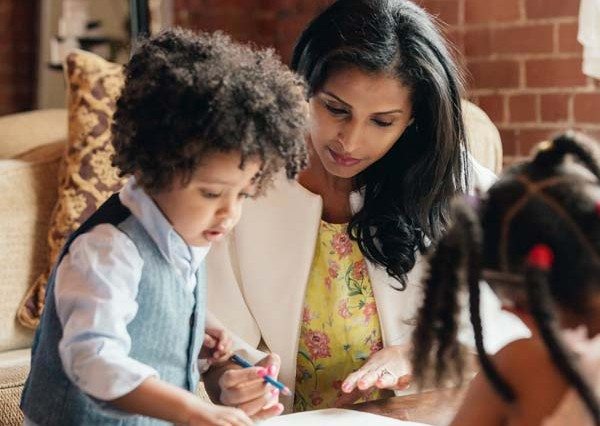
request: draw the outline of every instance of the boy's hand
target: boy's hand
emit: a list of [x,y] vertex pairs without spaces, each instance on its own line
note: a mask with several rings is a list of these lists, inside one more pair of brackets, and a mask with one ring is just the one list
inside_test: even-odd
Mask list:
[[203,345],[200,352],[199,358],[203,359],[207,359],[208,363],[211,364],[218,362],[222,362],[226,360],[231,356],[232,340],[228,332],[223,328],[218,328],[206,328],[205,332]]
[[202,401],[198,401],[191,410],[188,425],[193,426],[244,426],[253,425],[253,421],[240,409],[215,405]]

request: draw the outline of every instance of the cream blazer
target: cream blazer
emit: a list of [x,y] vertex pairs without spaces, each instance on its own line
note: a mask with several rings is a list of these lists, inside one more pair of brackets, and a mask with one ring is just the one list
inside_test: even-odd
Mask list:
[[[207,257],[208,291],[208,308],[230,329],[246,342],[245,355],[256,361],[263,356],[253,351],[262,338],[270,350],[281,357],[280,379],[293,391],[295,382],[296,361],[302,308],[322,214],[322,198],[304,188],[298,183],[281,177],[276,180],[275,187],[270,189],[267,196],[246,202],[240,222],[228,238],[213,246]],[[401,344],[410,341],[415,315],[422,297],[421,290],[425,260],[418,254],[415,266],[407,275],[407,287],[403,292],[393,289],[399,283],[388,275],[384,269],[366,260],[380,321],[384,346]],[[491,330],[486,339],[492,351],[514,339],[518,335],[527,335],[526,329],[516,321],[500,313],[498,302],[489,290],[481,295],[486,303],[482,305],[483,322],[494,327],[484,327],[486,331]],[[474,163],[472,173],[474,186],[487,189],[495,179],[492,172]],[[356,211],[363,202],[359,193],[353,193],[350,199],[351,205]],[[461,335],[461,341],[471,341],[468,323]],[[289,410],[291,398],[283,398],[282,402]],[[499,321],[499,315],[505,319]]]

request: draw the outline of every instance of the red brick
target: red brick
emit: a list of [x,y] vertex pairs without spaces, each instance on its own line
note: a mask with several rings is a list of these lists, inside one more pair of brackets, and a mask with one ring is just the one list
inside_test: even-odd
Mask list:
[[175,0],[175,5],[174,3],[175,10],[179,10],[186,9],[191,12],[200,12],[205,13],[208,11],[212,12],[214,11],[221,12],[225,10],[254,10],[259,8],[260,0],[205,0],[199,1],[179,0]]
[[519,0],[493,0],[489,1],[475,0],[465,0],[465,22],[469,24],[474,23],[481,23],[502,22],[517,21],[520,17],[520,13]]
[[522,155],[527,156],[531,154],[532,150],[537,144],[541,142],[549,139],[557,133],[557,129],[545,128],[537,128],[535,129],[522,129],[518,131],[518,137],[519,153]]
[[427,9],[427,11],[445,23],[449,25],[453,25],[458,24],[459,16],[458,12],[459,8],[459,0],[428,0],[423,3],[423,7]]
[[0,102],[4,102],[8,103],[10,101],[14,98],[14,91],[15,93],[14,87],[10,87],[13,85],[6,85],[2,87],[0,87]]
[[465,48],[464,47],[464,32],[459,30],[452,30],[450,29],[443,32],[451,50],[455,50],[459,52],[460,56],[463,56]]
[[504,157],[503,158],[503,169],[501,170],[505,170],[515,164],[523,161],[523,158],[519,156],[506,156]]
[[221,30],[229,34],[237,41],[255,41],[253,36],[255,32],[254,28],[255,22],[249,21],[248,17],[240,13],[213,13],[205,14],[192,13],[189,18],[193,28],[199,30],[210,31]]
[[278,30],[278,23],[277,19],[273,16],[265,16],[263,17],[258,17],[254,20],[255,26],[255,33],[258,40],[264,41],[263,44],[273,44]]
[[278,40],[287,40],[293,44],[300,35],[312,18],[312,16],[308,14],[303,14],[301,15],[291,15],[284,19],[280,19],[278,23]]
[[485,60],[487,61],[468,62],[468,68],[472,76],[472,86],[475,88],[513,88],[519,86],[519,66],[516,61],[504,60]]
[[581,72],[581,59],[576,58],[570,59],[550,59],[528,60],[526,63],[526,83],[527,87],[566,87],[585,86],[587,82],[585,75]]
[[560,24],[558,28],[559,32],[558,37],[558,50],[561,52],[582,52],[582,46],[577,40],[578,25],[576,22],[570,23]]
[[479,107],[483,109],[494,123],[500,123],[505,121],[504,104],[504,96],[500,95],[483,95],[478,97],[477,103]]
[[[296,13],[303,14],[308,14],[312,17],[316,16],[319,13],[323,10],[329,5],[335,1],[333,0],[283,0],[286,2],[295,3],[294,7]],[[272,3],[276,5],[279,3],[279,0],[267,0],[267,3]]]
[[540,96],[540,110],[541,120],[544,122],[554,122],[567,121],[569,117],[569,100],[572,95],[564,94],[544,94]]
[[33,89],[35,85],[35,69],[37,50],[37,30],[38,2],[13,0],[0,0],[0,99],[0,109],[4,114],[33,108]]
[[186,28],[190,28],[194,27],[190,24],[190,13],[186,10],[176,10],[174,13],[174,24],[178,26],[181,26]]
[[518,149],[516,131],[511,129],[501,129],[499,130],[501,138],[503,150],[503,156],[513,156],[518,155]]
[[576,129],[581,131],[593,139],[597,142],[598,142],[598,148],[600,148],[600,130],[596,129],[590,129],[583,127],[585,126],[580,126],[582,127]]
[[[35,4],[37,2],[29,0],[30,1],[24,1],[12,0],[8,2],[14,3],[12,9],[10,12],[11,27],[16,28],[28,30],[31,32],[31,27],[24,27],[23,23],[30,21],[36,22],[32,18],[32,13],[38,13]],[[5,2],[8,0],[4,0]]]
[[12,76],[14,68],[10,59],[9,55],[3,55],[0,59],[0,80],[5,82],[0,89],[1,90],[5,90],[8,85],[7,82]]
[[293,44],[277,44],[275,47],[276,50],[283,63],[288,64],[290,64],[292,59],[293,51]]
[[583,93],[574,95],[574,118],[576,122],[583,122],[600,124],[600,93]]
[[526,0],[525,7],[526,15],[527,19],[554,18],[568,16],[577,16],[578,12],[579,2],[575,0]]
[[466,57],[481,56],[486,56],[493,53],[492,48],[491,30],[488,28],[483,29],[466,29],[464,37],[464,51]]
[[284,61],[284,62],[289,63],[296,40],[310,20],[312,16],[307,14],[300,15],[291,15],[279,21],[278,26],[277,33],[273,44],[276,48]]
[[537,120],[536,105],[536,96],[534,95],[524,94],[526,95],[517,95],[509,97],[509,115],[511,123],[520,122],[532,122]]
[[545,25],[530,25],[518,27],[500,28],[492,30],[492,52],[501,54],[520,53],[548,53],[553,51],[553,25],[543,24]]
[[260,8],[264,10],[289,10],[287,9],[295,10],[302,2],[298,0],[259,0]]

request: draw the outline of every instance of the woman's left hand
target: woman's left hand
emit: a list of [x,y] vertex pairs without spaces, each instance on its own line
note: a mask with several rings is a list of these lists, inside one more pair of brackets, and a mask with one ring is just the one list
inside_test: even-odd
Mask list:
[[372,388],[396,390],[403,390],[409,387],[412,379],[411,373],[412,369],[409,359],[410,353],[410,349],[408,345],[397,345],[384,348],[373,354],[361,368],[347,377],[341,385],[341,389],[344,394],[338,400],[336,405],[343,405],[351,403],[358,399]]

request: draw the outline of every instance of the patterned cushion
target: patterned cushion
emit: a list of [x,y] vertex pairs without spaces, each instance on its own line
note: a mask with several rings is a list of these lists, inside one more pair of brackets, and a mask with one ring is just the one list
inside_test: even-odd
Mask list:
[[120,190],[125,181],[117,176],[116,169],[111,166],[111,157],[114,151],[110,141],[110,128],[116,100],[123,84],[122,66],[108,62],[89,52],[77,51],[67,56],[64,66],[66,82],[68,90],[69,130],[68,145],[60,167],[57,203],[52,214],[48,238],[50,264],[37,279],[29,290],[17,313],[19,321],[28,328],[35,328],[39,322],[45,295],[45,288],[49,273],[67,237],[83,222],[113,193]]

